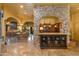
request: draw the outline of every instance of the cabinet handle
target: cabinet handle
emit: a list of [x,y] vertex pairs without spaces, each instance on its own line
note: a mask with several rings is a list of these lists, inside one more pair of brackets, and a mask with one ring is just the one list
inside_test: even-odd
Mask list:
[[58,36],[56,39],[57,40],[59,40]]
[[42,39],[45,40],[45,38]]
[[62,37],[62,41],[63,40],[66,38]]
[[49,36],[48,39],[49,40],[50,40]]

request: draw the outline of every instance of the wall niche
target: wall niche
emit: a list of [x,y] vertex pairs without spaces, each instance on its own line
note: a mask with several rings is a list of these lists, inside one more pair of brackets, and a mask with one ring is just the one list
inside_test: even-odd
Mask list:
[[54,16],[45,16],[47,17],[42,17],[39,21],[39,32],[42,33],[60,33],[60,29],[62,25],[62,21],[61,23],[58,18]]

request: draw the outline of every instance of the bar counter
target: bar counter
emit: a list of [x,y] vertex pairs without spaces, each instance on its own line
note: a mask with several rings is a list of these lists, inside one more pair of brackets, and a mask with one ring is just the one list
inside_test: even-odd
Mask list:
[[47,49],[51,48],[60,49],[67,48],[67,34],[63,33],[38,33],[39,38],[40,42],[40,48],[42,49],[46,49],[47,47]]
[[39,35],[68,35],[65,33],[36,33]]

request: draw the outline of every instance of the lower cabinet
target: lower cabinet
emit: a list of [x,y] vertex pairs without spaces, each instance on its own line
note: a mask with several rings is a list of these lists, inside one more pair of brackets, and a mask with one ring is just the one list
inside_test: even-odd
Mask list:
[[67,43],[66,45],[67,40],[66,42],[67,38],[66,35],[40,35],[40,48],[54,48],[58,49],[67,48]]

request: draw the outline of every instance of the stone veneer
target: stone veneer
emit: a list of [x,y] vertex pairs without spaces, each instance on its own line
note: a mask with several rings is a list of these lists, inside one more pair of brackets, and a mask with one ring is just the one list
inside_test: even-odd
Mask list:
[[35,28],[34,33],[37,33],[38,31],[39,24],[39,20],[43,17],[48,16],[54,16],[59,18],[60,22],[63,22],[63,25],[61,29],[60,30],[61,33],[69,33],[68,27],[70,16],[69,10],[70,10],[69,6],[46,6],[42,7],[38,7],[34,8],[34,26]]
[[[69,22],[70,22],[70,7],[68,5],[67,6],[43,6],[43,7],[38,6],[34,8],[34,34],[35,34],[35,39],[37,39],[38,38],[38,35],[36,33],[38,33],[39,28],[38,27],[39,27],[39,21],[42,17],[45,17],[45,16],[55,16],[55,17],[58,17],[60,22],[63,22],[62,26],[63,25],[60,30],[61,33],[71,34],[69,32],[71,31],[69,30]],[[67,36],[68,39],[67,39],[68,42],[66,43],[71,42],[69,41],[69,35]],[[37,37],[37,38],[36,38]]]

